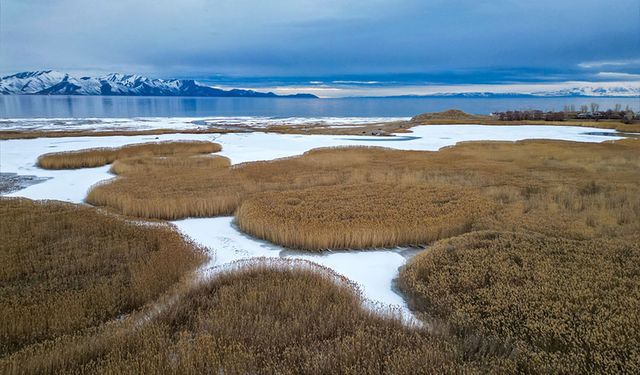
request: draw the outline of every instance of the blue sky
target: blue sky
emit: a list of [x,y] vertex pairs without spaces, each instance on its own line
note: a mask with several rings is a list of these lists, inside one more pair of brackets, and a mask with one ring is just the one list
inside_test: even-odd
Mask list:
[[109,0],[3,0],[0,27],[0,70],[3,75],[26,70],[52,69],[81,74],[97,74],[116,71],[138,73],[160,78],[194,78],[221,86],[326,88],[343,87],[376,88],[440,85],[540,84],[580,81],[640,81],[640,0],[547,0],[527,1],[505,0],[295,0]]

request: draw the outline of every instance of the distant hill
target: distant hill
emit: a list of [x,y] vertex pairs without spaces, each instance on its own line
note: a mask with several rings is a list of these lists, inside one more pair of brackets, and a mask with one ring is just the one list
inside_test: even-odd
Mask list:
[[265,93],[252,90],[235,89],[225,90],[205,85],[193,80],[173,80],[153,79],[138,75],[129,75],[114,73],[98,77],[75,77],[68,74],[50,70],[42,71],[24,72],[0,78],[0,94],[7,95],[106,95],[133,96],[184,96],[207,97],[257,97],[276,98],[280,97],[297,98],[318,98],[313,94],[298,94],[281,96],[270,92]]
[[419,123],[426,122],[434,120],[451,120],[464,121],[485,120],[490,118],[489,116],[475,115],[466,113],[460,110],[454,109],[450,109],[445,111],[439,112],[422,113],[411,118],[410,122]]

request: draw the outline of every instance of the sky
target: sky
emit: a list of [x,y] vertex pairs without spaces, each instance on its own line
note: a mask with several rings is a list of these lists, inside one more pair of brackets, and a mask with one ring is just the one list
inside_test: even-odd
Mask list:
[[576,82],[640,82],[640,1],[632,0],[326,0],[0,0],[0,74],[6,75],[22,71],[51,69],[82,75],[95,75],[112,72],[137,73],[156,78],[190,78],[221,87],[266,88],[283,91],[316,91],[330,96],[335,92],[357,92],[420,93],[435,87],[468,87],[540,85],[561,85]]

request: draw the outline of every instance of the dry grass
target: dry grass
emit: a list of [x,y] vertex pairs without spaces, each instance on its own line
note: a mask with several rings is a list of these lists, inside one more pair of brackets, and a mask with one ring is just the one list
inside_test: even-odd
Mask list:
[[115,330],[109,324],[41,344],[28,346],[0,361],[0,372],[99,373],[417,373],[478,372],[507,373],[635,373],[638,369],[639,280],[640,186],[640,139],[595,144],[553,141],[495,142],[465,143],[436,152],[414,152],[372,148],[317,149],[294,158],[229,167],[227,159],[208,156],[137,157],[118,160],[112,168],[120,177],[94,188],[87,200],[133,216],[169,218],[237,213],[239,225],[255,235],[305,248],[391,246],[395,244],[426,242],[472,230],[476,232],[436,243],[402,269],[399,286],[410,298],[410,305],[426,317],[434,335],[404,327],[399,320],[362,310],[360,296],[328,270],[295,269],[259,263],[241,266],[182,296],[147,324],[124,323]]
[[137,309],[154,299],[202,261],[205,256],[167,226],[146,226],[128,222],[116,217],[99,213],[93,208],[54,202],[37,202],[20,199],[0,199],[0,215],[2,222],[0,229],[0,263],[2,267],[0,276],[0,357],[29,345],[68,334],[76,333]]
[[541,234],[485,231],[472,233],[440,242],[411,260],[400,272],[399,286],[409,296],[412,307],[434,318],[446,321],[458,334],[469,337],[474,333],[506,343],[514,350],[514,367],[525,373],[639,373],[640,364],[640,238],[634,237],[628,240],[609,240],[601,239],[580,241],[549,237]]
[[[410,187],[431,191],[436,187],[445,191],[471,191],[496,210],[482,210],[472,218],[452,222],[448,216],[442,216],[442,225],[457,229],[448,234],[458,234],[460,229],[526,230],[577,239],[626,236],[640,231],[640,188],[636,182],[640,172],[640,140],[629,139],[621,141],[593,144],[560,141],[486,142],[464,143],[435,152],[399,151],[380,148],[345,148],[312,150],[298,157],[267,162],[248,163],[230,168],[223,165],[208,166],[186,159],[184,166],[130,174],[94,187],[86,198],[89,203],[111,207],[127,215],[171,219],[193,216],[231,215],[248,198],[247,207],[239,212],[238,219],[247,231],[281,243],[299,247],[324,248],[329,242],[346,247],[356,244],[360,247],[408,243],[376,239],[375,231],[397,232],[398,221],[395,211],[429,200],[428,194],[410,194]],[[361,240],[347,239],[351,230],[346,223],[374,221],[367,209],[374,209],[378,221]],[[363,208],[344,216],[344,209],[324,196],[335,196],[346,193]],[[307,223],[306,229],[315,230],[322,239],[300,232],[296,243],[286,238],[288,233],[296,233],[299,223]],[[368,192],[366,203],[360,189],[365,186],[396,186],[396,195],[386,188],[370,189],[379,193],[375,198]],[[316,210],[304,210],[292,206],[288,198],[299,199]],[[472,198],[468,206],[456,212],[477,212],[479,198]],[[422,228],[417,238],[438,239],[429,228]],[[407,233],[416,227],[415,221],[404,220],[405,229],[398,229]],[[344,228],[331,232],[322,229],[322,224]],[[271,213],[279,220],[268,220]],[[425,223],[430,218],[423,218],[417,223]],[[255,195],[268,192],[272,195]]]
[[[393,182],[396,177],[402,177],[402,171],[397,173],[387,169],[385,157],[390,154],[388,150],[361,148],[345,149],[330,149],[307,152],[303,156],[278,161],[249,163],[229,168],[211,168],[197,164],[170,171],[158,171],[128,176],[95,186],[88,194],[87,201],[92,204],[112,207],[128,215],[150,218],[174,219],[193,216],[212,216],[233,214],[244,198],[256,192],[287,190],[321,186],[327,186],[373,182],[379,182],[381,177],[388,182]],[[148,189],[153,180],[153,190]],[[368,168],[374,169],[371,173]]]
[[353,374],[415,374],[477,372],[480,362],[463,363],[456,344],[418,329],[408,327],[396,318],[363,308],[361,296],[348,281],[329,270],[306,262],[265,259],[238,263],[208,282],[181,296],[180,301],[170,306],[148,323],[130,331],[125,335],[111,328],[93,337],[78,337],[14,355],[0,363],[0,369],[18,373],[16,364],[21,362],[28,373],[78,373],[107,374],[126,373],[167,374],[221,373],[230,374],[316,374],[320,373]]
[[66,152],[49,153],[39,156],[37,162],[38,167],[46,169],[69,169],[93,167],[97,167],[113,163],[116,160],[130,157],[151,156],[164,156],[180,154],[206,154],[220,151],[222,147],[218,144],[205,141],[169,141],[128,145],[116,148],[97,148]]
[[225,157],[214,155],[208,155],[204,156],[196,155],[194,156],[186,155],[184,156],[156,157],[140,156],[116,160],[112,165],[110,172],[118,175],[147,174],[155,174],[159,173],[172,174],[180,173],[183,168],[202,170],[204,172],[210,169],[216,169],[229,168],[231,164],[229,159]]
[[470,230],[476,217],[485,214],[493,208],[488,200],[466,189],[443,186],[403,186],[379,184],[363,184],[311,188],[278,192],[266,192],[253,195],[243,201],[235,215],[238,226],[243,231],[271,242],[292,248],[312,249],[316,250],[377,247],[391,247],[401,245],[417,245],[456,235]]
[[348,284],[336,282],[330,271],[295,267],[287,268],[255,263],[248,266],[241,266],[234,272],[223,274],[207,285],[192,292],[141,333],[136,344],[136,350],[115,350],[96,364],[96,372],[101,373],[227,373],[292,374],[343,373],[380,374],[450,373],[460,369],[456,359],[454,348],[422,332],[406,328],[396,319],[379,317],[376,313],[363,310],[360,298]]
[[90,204],[110,207],[126,215],[148,218],[174,219],[192,216],[214,216],[232,213],[239,202],[240,193],[231,179],[228,159],[220,156],[179,156],[166,158],[148,157],[138,157],[116,161],[110,171],[122,176],[110,182],[96,185],[90,191],[86,199]]

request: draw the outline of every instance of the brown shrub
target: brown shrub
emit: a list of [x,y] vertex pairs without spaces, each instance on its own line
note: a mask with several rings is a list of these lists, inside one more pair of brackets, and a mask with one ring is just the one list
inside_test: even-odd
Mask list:
[[492,208],[488,200],[466,189],[443,186],[403,186],[380,184],[364,184],[318,187],[289,191],[257,193],[244,200],[235,215],[239,228],[243,231],[274,243],[289,247],[315,250],[376,247],[391,247],[401,245],[417,245],[456,235],[470,230],[476,217],[488,213]]
[[433,317],[448,322],[460,336],[472,336],[476,334],[510,344],[514,350],[516,367],[525,373],[637,373],[640,369],[640,251],[638,237],[626,240],[594,240],[580,241],[548,237],[541,234],[485,231],[472,233],[439,242],[410,261],[400,270],[399,287],[408,295],[412,307]]
[[0,199],[0,215],[2,222],[0,229],[0,284],[0,357],[28,345],[85,329],[130,312],[153,300],[204,259],[204,254],[182,239],[180,235],[167,226],[149,226],[125,221],[116,217],[99,213],[89,207],[53,202],[37,202],[21,199]]
[[37,165],[42,168],[47,169],[70,169],[92,167],[97,167],[112,163],[116,160],[128,157],[139,156],[164,156],[178,154],[203,154],[217,152],[221,151],[221,146],[215,143],[204,141],[169,141],[128,145],[116,148],[97,148],[66,152],[62,152],[50,153],[42,155],[37,159]]

